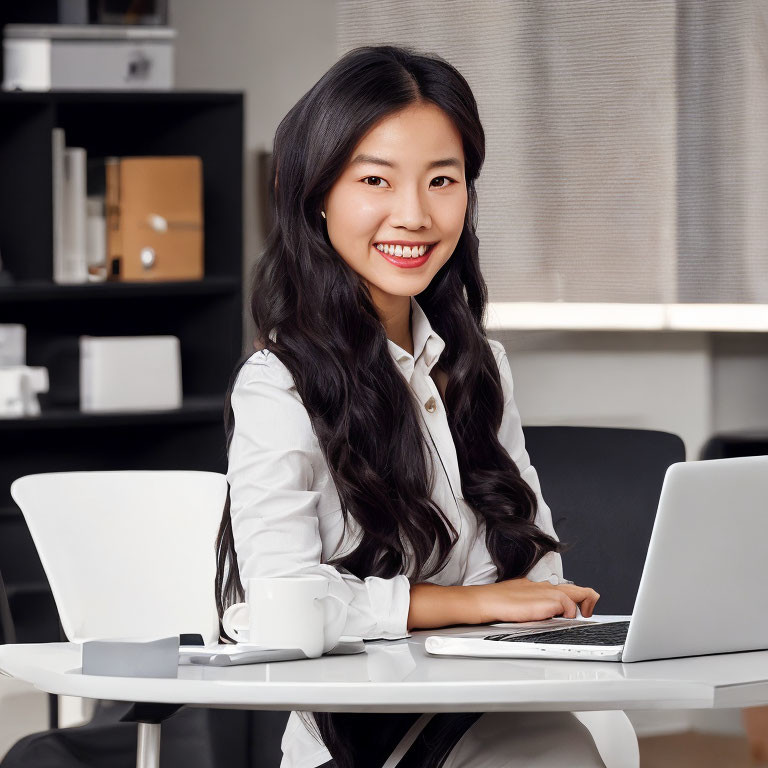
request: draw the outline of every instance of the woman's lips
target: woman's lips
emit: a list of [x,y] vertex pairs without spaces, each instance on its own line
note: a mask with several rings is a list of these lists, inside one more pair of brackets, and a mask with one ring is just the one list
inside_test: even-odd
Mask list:
[[380,251],[374,246],[371,247],[381,256],[396,266],[403,268],[413,268],[421,266],[426,263],[437,242],[428,247],[423,256],[406,258],[393,255]]

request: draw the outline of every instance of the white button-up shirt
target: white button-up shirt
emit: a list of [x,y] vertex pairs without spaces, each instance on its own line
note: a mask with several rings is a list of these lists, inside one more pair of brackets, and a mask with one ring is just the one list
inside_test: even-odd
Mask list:
[[[227,479],[230,486],[232,530],[241,580],[292,575],[321,574],[329,580],[330,592],[340,598],[346,610],[328,612],[327,636],[351,635],[365,638],[397,639],[406,635],[410,596],[409,573],[390,578],[370,577],[361,579],[326,563],[336,555],[355,549],[361,530],[350,515],[347,533],[342,541],[343,521],[339,497],[307,412],[296,389],[291,373],[275,354],[260,349],[249,358],[239,372],[230,398],[236,423],[229,450]],[[433,459],[436,479],[432,498],[460,534],[443,568],[427,581],[441,585],[476,585],[496,582],[498,573],[485,544],[485,524],[478,525],[475,515],[463,498],[457,457],[443,402],[430,372],[445,346],[416,300],[411,298],[414,356],[389,340],[389,350],[420,406],[422,428]],[[549,509],[542,497],[538,477],[525,448],[520,417],[513,398],[513,379],[504,346],[496,340],[489,340],[499,369],[504,398],[504,413],[498,437],[538,499],[537,526],[556,538]],[[292,713],[283,738],[283,768],[315,768],[332,757],[304,726],[296,713]],[[555,584],[563,582],[561,557],[556,553],[547,553],[526,576],[533,581],[549,580]]]

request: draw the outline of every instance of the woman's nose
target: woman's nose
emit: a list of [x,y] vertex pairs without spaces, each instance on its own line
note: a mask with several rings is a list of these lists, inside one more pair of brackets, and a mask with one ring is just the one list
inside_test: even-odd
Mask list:
[[402,190],[395,198],[391,224],[411,230],[417,230],[423,228],[431,228],[431,216],[426,202],[418,190]]

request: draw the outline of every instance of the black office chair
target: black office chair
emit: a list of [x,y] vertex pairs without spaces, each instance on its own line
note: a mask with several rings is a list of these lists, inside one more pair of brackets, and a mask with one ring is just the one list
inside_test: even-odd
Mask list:
[[[125,702],[98,701],[92,720],[84,725],[35,733],[22,738],[10,750],[0,764],[4,768],[108,768],[136,768],[137,723],[133,722],[121,722],[120,718],[128,713],[133,705]],[[248,747],[245,736],[248,731],[248,712],[184,708],[163,722],[163,742],[161,752],[161,766],[172,768],[213,768],[220,765],[237,766],[248,766]]]
[[0,571],[0,644],[12,643],[16,642],[15,628],[12,616],[10,610],[10,604],[8,598],[7,591]]
[[558,538],[573,545],[562,557],[565,576],[577,584],[594,588],[601,595],[596,611],[602,614],[631,614],[638,589],[665,473],[670,464],[685,461],[685,447],[679,436],[661,431],[594,427],[552,427],[524,427],[526,447],[539,476],[543,497],[551,510]]
[[739,431],[715,434],[708,439],[701,451],[700,460],[706,460],[749,456],[768,455],[768,429]]

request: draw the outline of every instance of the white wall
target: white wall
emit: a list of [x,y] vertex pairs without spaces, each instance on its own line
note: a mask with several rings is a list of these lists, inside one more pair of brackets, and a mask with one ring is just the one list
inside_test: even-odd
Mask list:
[[507,350],[515,384],[516,400],[525,424],[616,426],[665,430],[679,434],[686,444],[688,458],[695,458],[709,433],[711,421],[711,374],[710,341],[707,335],[699,333],[575,332],[526,331],[495,333]]
[[634,332],[508,332],[492,334],[506,345],[515,382],[517,403],[525,423],[638,427],[675,432],[685,441],[688,461],[697,459],[706,441],[712,434],[733,431],[768,431],[768,333]]
[[721,333],[712,336],[713,364],[712,372],[713,412],[713,428],[718,431],[761,429],[768,433],[768,333],[759,334]]
[[[176,88],[239,90],[245,91],[244,246],[245,250],[244,297],[248,295],[249,271],[262,245],[263,237],[257,212],[262,204],[262,193],[257,180],[257,152],[271,149],[274,133],[282,117],[336,59],[335,36],[335,0],[220,0],[214,3],[203,0],[171,0],[169,4],[170,24],[177,29],[176,52]],[[250,323],[246,317],[244,348],[249,347]]]

